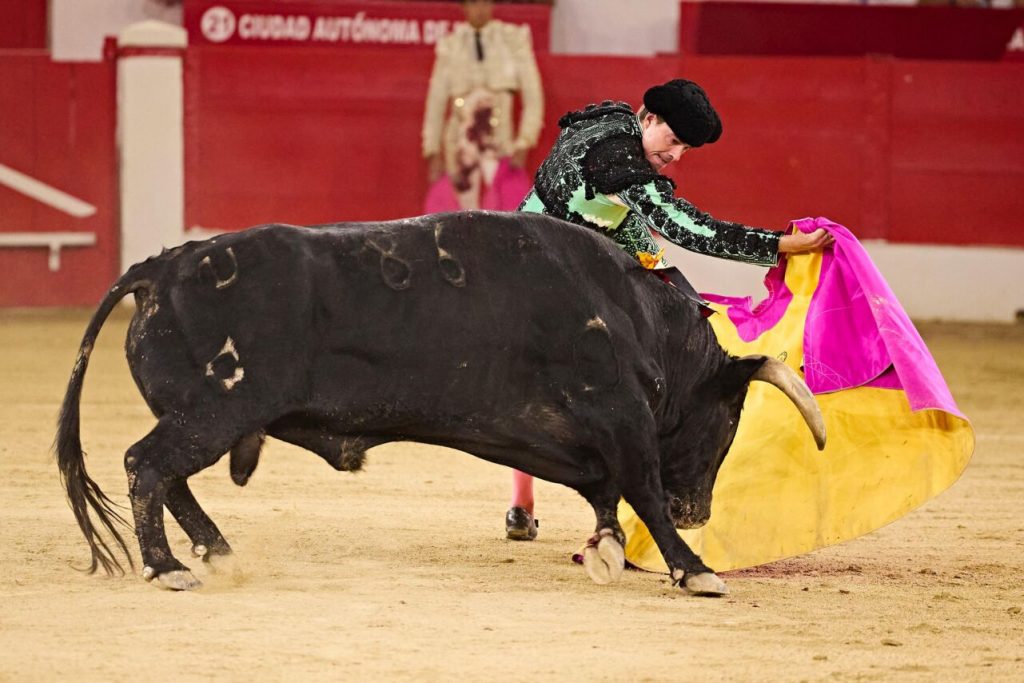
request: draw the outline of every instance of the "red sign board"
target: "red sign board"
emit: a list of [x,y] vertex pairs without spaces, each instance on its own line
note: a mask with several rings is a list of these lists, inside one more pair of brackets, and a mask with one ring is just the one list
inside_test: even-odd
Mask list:
[[1007,45],[1006,52],[1003,58],[1006,61],[1024,62],[1024,22],[1017,27]]
[[[333,47],[370,46],[404,48],[430,48],[465,18],[458,4],[442,2],[372,2],[316,0],[186,0],[184,4],[184,23],[191,45],[262,45]],[[550,6],[531,4],[501,4],[495,6],[495,17],[507,22],[527,25],[531,28],[535,51],[547,51],[550,33]]]
[[682,1],[680,10],[679,51],[688,55],[827,56],[887,55],[902,59],[923,59],[996,61],[1018,57],[1024,49],[1024,8],[999,10],[945,6],[904,6],[816,4],[757,2],[698,2]]

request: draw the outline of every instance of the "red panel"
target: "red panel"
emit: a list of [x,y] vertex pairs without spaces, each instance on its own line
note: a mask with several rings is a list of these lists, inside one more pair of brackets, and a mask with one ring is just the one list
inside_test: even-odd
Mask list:
[[47,45],[47,14],[48,0],[0,0],[0,49],[45,49]]
[[[1023,201],[1011,188],[1021,188],[1024,136],[1024,65],[911,62],[869,59],[743,58],[625,58],[541,55],[537,58],[546,86],[546,126],[530,160],[535,168],[558,133],[556,121],[563,112],[604,99],[621,99],[638,106],[645,86],[683,75],[705,84],[725,122],[720,142],[691,152],[673,172],[683,195],[719,217],[781,229],[790,218],[824,214],[854,229],[861,237],[920,242],[1024,245],[1024,234],[1011,228]],[[341,55],[332,50],[192,47],[187,60],[188,121],[186,191],[188,224],[233,229],[271,221],[302,223],[399,218],[420,213],[425,189],[425,170],[419,157],[419,135],[431,58],[370,48]]]
[[[15,169],[28,169],[34,167],[35,153],[34,137],[35,121],[35,99],[27,96],[34,92],[35,66],[42,57],[12,56],[0,53],[0,111],[4,111],[4,124],[0,129],[0,162]],[[14,230],[13,225],[29,225],[33,220],[36,203],[22,200],[22,196],[0,183],[0,230]]]
[[915,59],[983,60],[997,61],[1003,58],[1014,31],[1024,23],[1024,9],[991,10],[986,8],[881,6],[863,4],[839,5],[819,3],[717,2],[682,2],[680,19],[680,51],[695,55],[758,55],[857,56],[876,54]]
[[725,123],[723,136],[718,143],[692,151],[669,174],[676,180],[680,194],[719,217],[782,230],[792,218],[823,214],[848,221],[851,226],[864,224],[864,188],[855,179],[862,178],[867,144],[865,129],[866,106],[863,100],[865,66],[863,60],[808,60],[689,59],[684,62],[670,57],[650,59],[575,57],[541,58],[541,69],[547,85],[547,124],[533,159],[538,164],[558,133],[556,118],[565,111],[608,98],[626,101],[639,107],[644,86],[684,75],[701,83],[709,91]]
[[0,184],[0,232],[95,232],[97,246],[61,249],[59,272],[48,270],[48,251],[44,248],[0,248],[0,306],[75,305],[94,305],[117,276],[119,243],[116,227],[116,164],[114,134],[114,73],[112,63],[54,64],[45,55],[0,55],[0,110],[4,111],[5,125],[0,127],[0,163],[98,207],[91,217],[76,218]]
[[1024,245],[1024,236],[1020,229],[1024,206],[1024,64],[939,64],[923,62],[898,62],[893,69],[892,154],[892,212],[893,238],[901,241],[964,244]]
[[723,136],[718,143],[691,151],[674,172],[682,192],[692,201],[721,218],[782,230],[789,220],[809,215],[826,215],[857,228],[862,237],[880,237],[884,228],[866,216],[865,209],[869,204],[863,181],[869,156],[879,141],[866,133],[866,120],[869,110],[864,95],[867,76],[863,60],[762,60],[722,58],[687,61],[686,76],[701,83],[708,90],[723,120]]
[[[424,94],[431,61],[417,55],[372,49],[351,53],[303,48],[205,48],[190,49],[186,64],[188,138],[186,144],[186,223],[208,227],[233,228],[273,221],[310,223],[409,216],[420,212],[426,173],[417,161]],[[387,78],[379,77],[386,63]]]

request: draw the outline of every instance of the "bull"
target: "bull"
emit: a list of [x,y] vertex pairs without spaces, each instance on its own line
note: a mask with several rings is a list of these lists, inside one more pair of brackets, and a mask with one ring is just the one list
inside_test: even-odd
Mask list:
[[231,478],[243,486],[254,471],[267,435],[310,450],[338,470],[359,471],[369,448],[389,442],[412,441],[451,447],[574,489],[594,508],[597,528],[584,556],[588,572],[598,583],[616,580],[623,569],[625,537],[615,515],[620,497],[629,502],[654,537],[676,585],[694,594],[721,595],[728,589],[675,532],[707,522],[715,477],[735,435],[749,381],[760,380],[775,384],[795,403],[822,449],[825,427],[812,395],[795,372],[768,356],[733,357],[721,348],[697,303],[655,277],[604,236],[556,219],[539,215],[469,212],[379,223],[349,223],[307,228],[272,224],[179,246],[131,267],[109,290],[87,326],[61,409],[54,449],[70,505],[92,553],[89,571],[119,572],[121,551],[136,569],[118,524],[128,524],[85,470],[78,409],[89,356],[104,321],[120,299],[133,292],[137,306],[124,345],[131,374],[157,421],[152,430],[127,450],[124,461],[144,578],[181,591],[201,584],[171,552],[163,525],[166,506],[204,560],[231,553],[231,546],[191,493],[187,479],[229,453]]

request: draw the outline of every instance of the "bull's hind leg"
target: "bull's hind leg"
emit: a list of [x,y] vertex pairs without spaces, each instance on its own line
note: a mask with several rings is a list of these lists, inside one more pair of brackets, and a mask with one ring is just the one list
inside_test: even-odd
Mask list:
[[215,524],[197,502],[186,480],[182,479],[173,482],[168,486],[165,505],[191,540],[193,555],[207,561],[216,556],[231,555],[231,548]]
[[[188,568],[173,556],[166,537],[163,519],[163,506],[168,503],[170,492],[174,492],[172,505],[181,506],[184,500],[180,486],[190,476],[214,463],[239,438],[237,434],[228,432],[223,424],[217,425],[179,422],[163,417],[149,434],[130,448],[124,458],[129,484],[129,494],[144,566],[143,575],[147,580],[157,579],[165,587],[180,590],[192,589],[201,585]],[[188,512],[186,501],[184,509],[178,507],[178,512]]]

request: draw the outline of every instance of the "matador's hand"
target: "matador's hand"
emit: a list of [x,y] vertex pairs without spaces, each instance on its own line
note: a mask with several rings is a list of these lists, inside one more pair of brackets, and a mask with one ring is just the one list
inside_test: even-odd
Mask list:
[[829,232],[822,228],[809,233],[798,232],[781,237],[779,243],[778,253],[798,253],[820,251],[834,243],[834,238]]

